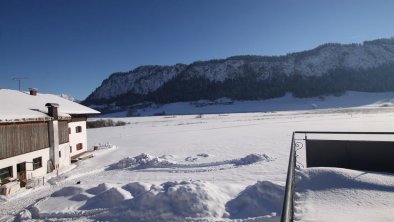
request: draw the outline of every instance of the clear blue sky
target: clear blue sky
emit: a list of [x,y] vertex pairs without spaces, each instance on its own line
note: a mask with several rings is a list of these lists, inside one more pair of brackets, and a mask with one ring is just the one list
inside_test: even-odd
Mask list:
[[287,1],[275,0],[143,0],[136,1],[110,0],[32,0],[28,1],[10,0],[0,0],[0,88],[10,88],[17,89],[17,82],[11,81],[12,77],[28,77],[22,83],[22,88],[36,87],[43,92],[68,94],[83,100],[106,78],[113,72],[131,70],[141,65],[154,64],[169,65],[179,63],[190,63],[197,60],[205,60],[243,54],[266,55],[279,55],[314,48],[320,44],[329,42],[348,43],[394,36],[394,0],[291,0]]

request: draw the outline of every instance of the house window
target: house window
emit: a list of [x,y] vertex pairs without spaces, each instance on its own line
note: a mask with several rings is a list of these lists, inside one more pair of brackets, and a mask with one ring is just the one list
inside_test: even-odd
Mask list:
[[17,164],[17,174],[19,172],[26,171],[26,163],[25,162]]
[[10,167],[7,167],[0,169],[0,180],[2,180],[9,177],[13,177],[13,170],[12,166],[8,166]]
[[77,151],[78,150],[82,150],[83,148],[83,144],[82,143],[78,143],[76,146]]
[[42,157],[37,157],[39,158],[34,158],[33,161],[33,170],[35,170],[42,167]]
[[82,127],[81,126],[77,126],[76,129],[76,133],[78,133],[82,132]]
[[71,128],[68,128],[68,133],[71,134]]
[[59,151],[59,158],[61,158],[61,151]]
[[72,146],[70,146],[70,153],[72,153]]

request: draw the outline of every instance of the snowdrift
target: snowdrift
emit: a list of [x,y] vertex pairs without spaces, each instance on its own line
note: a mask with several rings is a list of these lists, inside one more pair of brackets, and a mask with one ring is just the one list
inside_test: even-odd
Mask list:
[[273,183],[268,181],[258,181],[256,184],[249,186],[243,191],[234,199],[230,201],[226,204],[226,209],[229,213],[232,218],[244,218],[261,216],[273,214],[276,215],[281,215],[284,193],[284,187]]
[[201,218],[202,217],[212,217],[219,218],[226,215],[224,207],[225,203],[228,198],[214,185],[210,183],[199,181],[181,181],[177,182],[167,182],[160,185],[153,185],[150,190],[142,193],[136,197],[125,202],[117,209],[111,211],[106,219],[117,218],[121,217],[126,220],[147,221],[157,221],[172,218],[177,219],[189,217]]
[[[269,156],[265,154],[250,154],[244,157],[230,160],[219,161],[207,163],[184,164],[169,160],[165,156],[157,157],[153,155],[143,153],[134,157],[127,157],[123,159],[116,163],[109,166],[107,170],[124,169],[137,170],[141,169],[154,168],[191,168],[210,167],[214,167],[224,165],[231,165],[235,167],[252,164],[264,161],[273,161],[274,159]],[[194,162],[198,160],[198,157],[208,157],[208,154],[198,154],[197,157],[190,157],[185,158],[185,161]]]
[[120,188],[113,187],[100,193],[93,197],[89,199],[87,199],[86,203],[80,208],[78,209],[82,210],[86,210],[100,208],[111,208],[120,204],[125,200],[131,198],[131,194],[124,190]]
[[[245,219],[251,217],[259,218],[259,221],[274,221],[278,219],[280,214],[284,187],[266,181],[258,182],[242,191],[236,198],[232,199],[217,185],[207,182],[195,180],[183,181],[166,182],[159,185],[152,184],[149,188],[146,184],[135,182],[121,186],[117,185],[103,184],[85,190],[79,187],[72,186],[62,188],[49,197],[37,202],[32,209],[35,219],[44,218],[87,218],[95,220],[122,221],[191,221],[211,219]],[[25,212],[24,217],[29,216],[29,212]]]
[[79,194],[83,191],[83,189],[79,187],[69,186],[71,187],[65,187],[53,193],[52,193],[51,197],[56,197],[65,196],[63,197],[71,196]]
[[135,169],[156,168],[162,168],[175,166],[176,162],[173,162],[168,160],[164,157],[158,157],[148,154],[143,153],[139,155],[134,157],[128,157],[121,160],[117,163],[111,166],[110,169],[118,169],[131,168]]

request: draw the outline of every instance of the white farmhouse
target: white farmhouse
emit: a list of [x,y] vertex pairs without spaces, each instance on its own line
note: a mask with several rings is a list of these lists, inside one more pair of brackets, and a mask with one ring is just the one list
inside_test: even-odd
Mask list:
[[100,112],[55,95],[37,93],[36,89],[30,89],[30,93],[23,92],[5,89],[0,89],[0,178],[2,181],[16,179],[23,181],[37,177],[41,177],[54,170],[62,168],[71,164],[71,158],[87,151],[87,143],[86,122],[88,114],[97,114]]

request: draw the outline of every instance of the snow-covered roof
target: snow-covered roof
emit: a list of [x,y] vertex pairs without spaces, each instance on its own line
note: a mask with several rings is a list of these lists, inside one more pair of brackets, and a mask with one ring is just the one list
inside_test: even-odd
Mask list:
[[58,113],[60,118],[70,118],[70,115],[75,114],[98,114],[99,112],[95,110],[77,103],[68,100],[56,95],[48,94],[37,93],[37,95],[33,96],[28,93],[18,91],[14,90],[4,89],[0,89],[0,122],[9,122],[30,121],[50,119],[51,117],[47,114],[48,110],[45,104],[50,103],[55,103],[59,104]]

